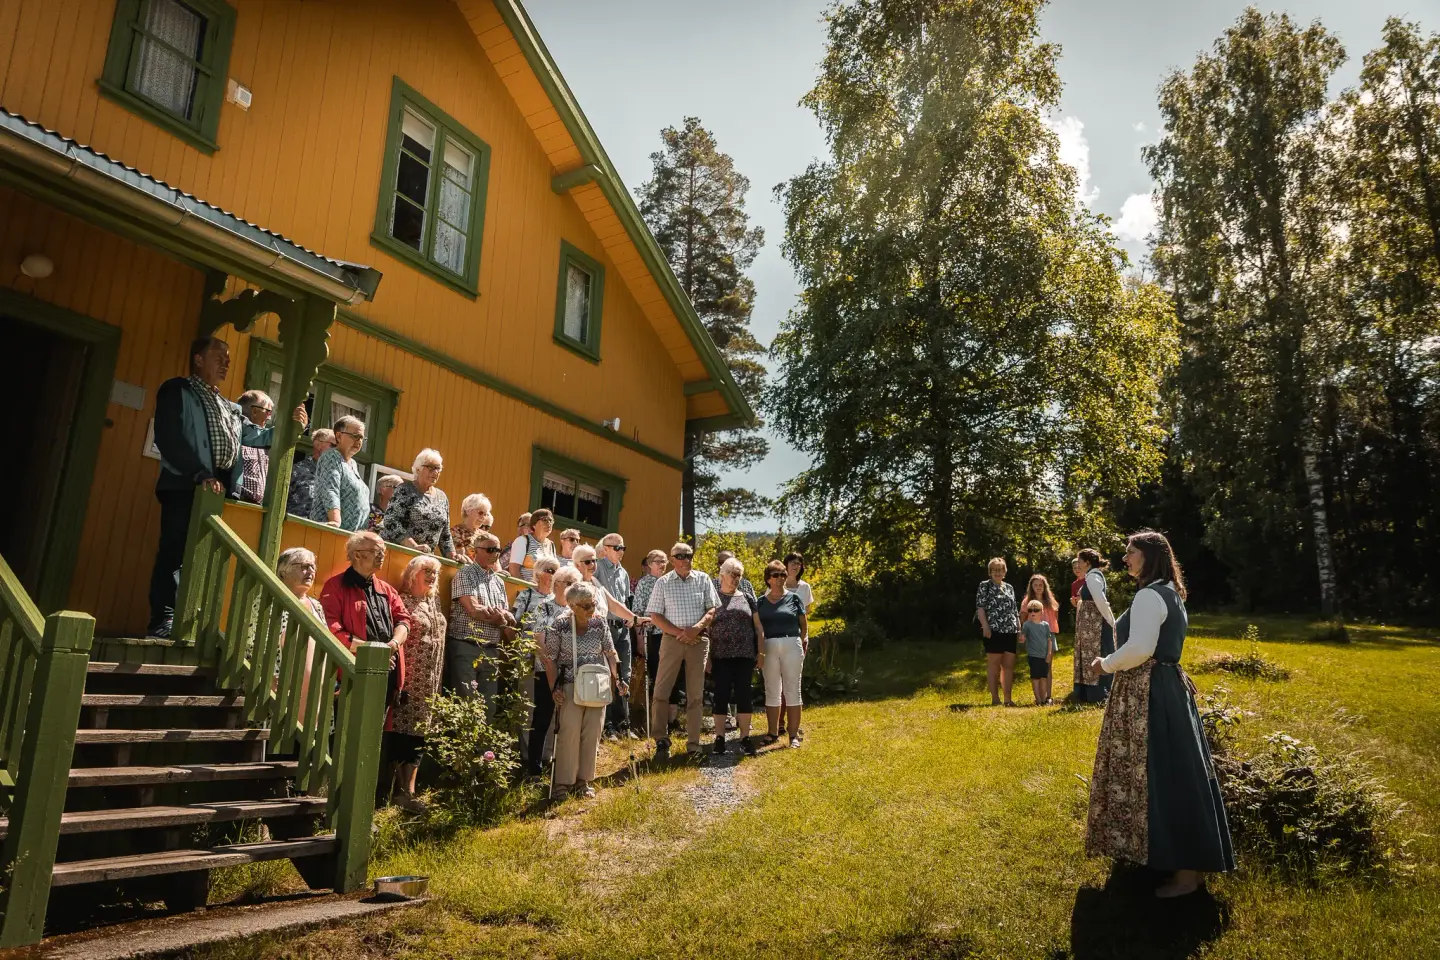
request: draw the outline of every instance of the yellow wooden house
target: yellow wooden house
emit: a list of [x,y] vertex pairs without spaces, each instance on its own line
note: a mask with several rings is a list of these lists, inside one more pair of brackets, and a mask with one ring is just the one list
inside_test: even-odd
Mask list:
[[[279,415],[264,505],[196,498],[171,639],[140,640],[159,521],[152,419],[157,388],[186,370],[189,342],[212,332],[232,347],[226,396],[265,388],[282,412],[307,402],[317,425],[354,413],[367,423],[364,475],[407,470],[422,447],[441,450],[452,510],[473,491],[491,497],[502,537],[520,512],[545,505],[591,538],[618,529],[632,545],[631,562],[676,538],[686,427],[723,428],[753,417],[519,0],[0,0],[0,376],[11,404],[5,506],[0,522],[0,947],[35,941],[57,908],[113,883],[140,900],[200,903],[211,868],[288,857],[310,883],[349,891],[364,882],[389,652],[377,643],[347,651],[272,575],[281,548],[305,544],[319,555],[322,579],[343,566],[343,533],[284,513],[292,459],[274,452],[308,447],[297,423]],[[193,831],[248,820],[267,824],[264,842],[197,841]],[[396,546],[387,569],[392,576],[414,554]]]

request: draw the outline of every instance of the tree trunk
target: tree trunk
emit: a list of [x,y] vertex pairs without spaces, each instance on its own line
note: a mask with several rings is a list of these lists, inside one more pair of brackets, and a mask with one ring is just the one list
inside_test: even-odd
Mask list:
[[1314,425],[1307,418],[1302,425],[1302,465],[1308,492],[1315,544],[1317,568],[1319,578],[1321,609],[1322,616],[1329,618],[1336,614],[1336,584],[1333,553],[1324,485],[1319,466],[1319,443]]
[[682,473],[682,539],[692,544],[696,544],[695,458],[699,448],[701,438],[699,434],[687,432],[684,450],[684,467]]

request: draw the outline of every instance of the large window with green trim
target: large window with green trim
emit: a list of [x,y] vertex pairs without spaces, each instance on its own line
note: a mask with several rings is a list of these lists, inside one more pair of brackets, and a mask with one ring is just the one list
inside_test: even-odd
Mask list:
[[600,339],[604,294],[604,269],[600,262],[566,241],[562,241],[556,303],[554,338],[557,342],[591,360],[599,362],[600,357]]
[[588,537],[600,537],[616,528],[624,499],[627,480],[537,446],[533,449],[532,462],[531,509],[542,507],[552,510],[557,519],[557,529],[575,527]]
[[372,241],[378,246],[421,269],[447,285],[474,297],[478,292],[478,272],[490,154],[489,146],[397,77],[393,80],[391,108],[380,195]]
[[[306,402],[312,427],[330,427],[343,416],[354,416],[366,424],[366,442],[355,458],[363,479],[372,485],[376,472],[375,467],[385,462],[388,434],[393,425],[399,392],[391,386],[328,363],[321,366]],[[283,355],[279,344],[259,337],[251,337],[245,380],[246,388],[264,390],[277,404],[283,382]],[[309,455],[311,444],[308,429],[297,443],[297,453]]]
[[236,13],[224,0],[118,0],[102,77],[98,81],[103,94],[207,153],[215,151],[218,122],[227,82],[227,71]]

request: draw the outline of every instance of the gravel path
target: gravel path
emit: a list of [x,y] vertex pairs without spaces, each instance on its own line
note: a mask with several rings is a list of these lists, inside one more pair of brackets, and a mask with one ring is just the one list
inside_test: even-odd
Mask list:
[[738,745],[725,754],[716,756],[707,749],[699,767],[700,780],[698,784],[686,789],[685,794],[699,814],[727,813],[744,804],[748,792],[737,782],[736,769],[744,756]]

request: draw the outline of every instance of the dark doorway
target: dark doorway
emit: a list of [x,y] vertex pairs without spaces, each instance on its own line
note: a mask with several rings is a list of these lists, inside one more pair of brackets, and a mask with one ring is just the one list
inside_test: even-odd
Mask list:
[[13,399],[23,398],[23,408],[10,418],[11,442],[7,455],[12,509],[0,512],[0,553],[10,565],[29,594],[37,595],[52,531],[75,420],[85,377],[87,346],[84,341],[66,337],[42,327],[0,313],[0,381],[6,384]]

